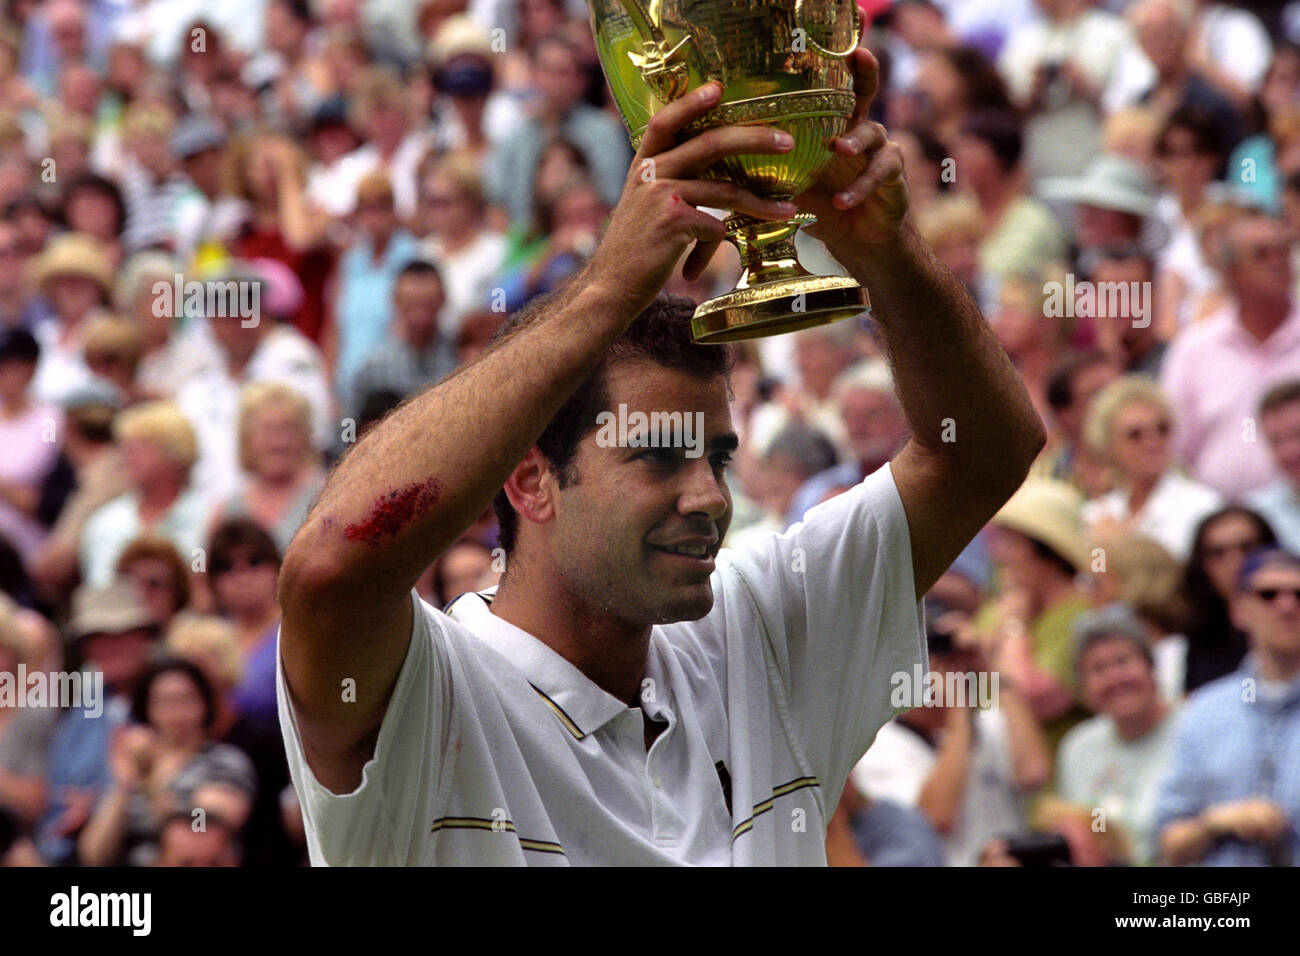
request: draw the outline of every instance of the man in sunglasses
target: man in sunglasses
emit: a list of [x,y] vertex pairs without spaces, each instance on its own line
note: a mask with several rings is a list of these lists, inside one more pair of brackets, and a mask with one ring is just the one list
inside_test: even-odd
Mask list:
[[1300,861],[1300,556],[1275,546],[1253,552],[1242,567],[1239,595],[1232,601],[1232,621],[1248,635],[1251,651],[1238,671],[1202,687],[1185,704],[1170,772],[1161,789],[1156,812],[1163,858],[1171,864],[1242,865],[1294,865]]

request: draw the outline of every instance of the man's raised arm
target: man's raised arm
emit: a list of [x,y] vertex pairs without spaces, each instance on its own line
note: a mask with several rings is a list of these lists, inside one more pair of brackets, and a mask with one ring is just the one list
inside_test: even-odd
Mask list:
[[[597,365],[604,351],[659,292],[689,244],[697,241],[685,269],[698,274],[725,233],[722,223],[695,206],[730,208],[766,218],[785,218],[794,207],[760,199],[732,184],[695,178],[721,157],[741,153],[779,153],[790,149],[771,129],[756,126],[716,129],[674,147],[677,131],[715,105],[721,87],[710,84],[662,109],[650,124],[600,246],[588,266],[555,297],[475,362],[406,404],[379,425],[337,467],[310,516],[288,549],[279,582],[283,621],[280,644],[286,680],[307,759],[320,782],[339,793],[354,788],[370,755],[410,639],[413,611],[409,592],[419,576],[481,513],[574,389]],[[355,702],[343,702],[343,680],[355,681]]]
[[907,195],[899,147],[888,141],[883,127],[866,119],[877,86],[877,63],[866,49],[853,53],[858,104],[854,125],[835,145],[837,156],[812,189],[797,197],[800,207],[820,217],[810,231],[869,291],[874,316],[882,333],[900,401],[911,429],[911,439],[890,465],[908,518],[917,599],[924,595],[972,538],[1023,481],[1047,436],[1023,383],[961,282],[941,263],[906,219]]

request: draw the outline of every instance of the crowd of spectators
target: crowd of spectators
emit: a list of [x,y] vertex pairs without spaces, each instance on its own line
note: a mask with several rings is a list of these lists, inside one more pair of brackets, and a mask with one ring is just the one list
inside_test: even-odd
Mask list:
[[[562,0],[12,0],[0,17],[0,668],[102,674],[103,709],[0,706],[0,864],[292,866],[306,861],[301,817],[285,764],[275,699],[279,561],[337,458],[395,405],[477,358],[507,315],[583,267],[628,174],[633,150],[604,82],[584,3]],[[1049,442],[1027,481],[925,598],[936,696],[885,725],[839,799],[826,844],[834,865],[1300,864],[1300,44],[1300,4],[1149,0],[858,0],[883,74],[874,111],[904,151],[913,224],[975,297],[1048,427]],[[891,459],[908,429],[869,317],[735,345],[733,421],[743,440],[731,476],[735,515],[728,546],[784,530]],[[419,595],[439,606],[500,576],[495,520],[489,510],[419,580]],[[668,289],[700,300],[731,289],[741,272],[735,250],[725,246],[697,282],[674,275]],[[844,271],[803,234],[799,251],[810,269]],[[967,675],[990,678],[991,694],[961,695]]]

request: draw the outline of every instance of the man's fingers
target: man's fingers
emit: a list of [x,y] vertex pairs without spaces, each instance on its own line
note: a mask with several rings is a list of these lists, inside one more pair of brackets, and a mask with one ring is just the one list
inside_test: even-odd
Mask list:
[[834,206],[840,209],[849,209],[859,204],[882,184],[902,175],[903,165],[901,152],[896,145],[891,144],[884,149],[880,150],[868,165],[867,169],[852,183],[836,194],[833,200]]
[[720,240],[698,240],[691,250],[682,268],[682,277],[689,282],[693,282],[700,278],[715,253],[721,244]]
[[862,118],[866,116],[870,105],[874,99],[878,90],[879,68],[878,62],[870,50],[864,47],[857,47],[849,57],[854,76],[855,118]]
[[698,180],[689,179],[671,183],[672,188],[684,200],[694,206],[703,206],[743,213],[764,219],[782,219],[796,214],[797,208],[792,202],[762,199],[751,192],[728,181]]
[[638,151],[638,157],[654,157],[672,148],[676,144],[678,132],[692,121],[706,114],[720,99],[722,87],[720,82],[712,81],[667,104],[650,119]]
[[882,124],[872,121],[862,121],[850,127],[844,134],[834,139],[833,148],[837,153],[847,156],[860,155],[869,156],[888,143],[887,132]]
[[673,149],[654,158],[657,174],[665,178],[691,178],[701,175],[717,162],[727,157],[746,153],[775,154],[788,152],[794,147],[794,139],[790,134],[763,125],[719,127],[695,136]]

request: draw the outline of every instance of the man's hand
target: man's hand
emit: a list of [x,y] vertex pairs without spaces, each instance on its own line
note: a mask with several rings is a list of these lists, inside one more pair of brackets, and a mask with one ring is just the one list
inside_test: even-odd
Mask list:
[[726,235],[724,223],[696,206],[724,208],[766,219],[784,219],[796,212],[793,204],[764,199],[733,183],[698,178],[720,160],[739,153],[780,154],[794,148],[791,136],[762,125],[719,127],[675,145],[683,128],[715,107],[722,93],[721,84],[713,81],[664,106],[649,123],[604,236],[586,273],[599,287],[628,296],[633,314],[646,308],[667,282],[689,243],[697,243],[682,268],[688,282],[697,279]]
[[1277,840],[1285,833],[1289,823],[1287,812],[1273,802],[1262,798],[1252,798],[1218,805],[1207,809],[1203,815],[1205,826],[1214,836],[1233,836],[1247,842],[1269,843]]
[[897,238],[907,211],[908,200],[901,150],[889,140],[882,124],[868,120],[869,108],[878,88],[878,64],[871,51],[860,47],[850,55],[848,62],[854,73],[855,111],[846,132],[832,141],[833,159],[810,188],[794,199],[800,210],[818,215],[818,222],[805,230],[809,235],[826,243],[835,252],[834,245],[845,243],[883,243]]

